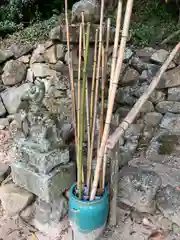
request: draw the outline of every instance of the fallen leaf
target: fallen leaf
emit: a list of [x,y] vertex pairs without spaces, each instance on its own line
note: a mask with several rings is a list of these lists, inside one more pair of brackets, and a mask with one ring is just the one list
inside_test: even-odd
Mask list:
[[166,239],[166,235],[165,232],[164,232],[160,230],[158,231],[156,231],[152,233],[151,234],[148,238],[148,240],[165,240]]

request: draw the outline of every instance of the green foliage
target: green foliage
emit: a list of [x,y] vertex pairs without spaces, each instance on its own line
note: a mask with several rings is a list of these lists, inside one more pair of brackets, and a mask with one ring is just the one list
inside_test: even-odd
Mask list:
[[[134,4],[133,12],[132,16],[131,25],[132,39],[131,43],[137,46],[141,46],[154,45],[157,43],[159,43],[169,35],[180,28],[180,26],[178,23],[178,18],[179,12],[175,1],[172,1],[172,3],[166,4],[164,0],[136,0]],[[109,15],[115,19],[114,12]],[[180,39],[174,39],[174,41],[180,40]],[[115,21],[112,22],[115,24]]]
[[[61,12],[64,6],[64,1],[62,0],[45,0],[47,1],[41,0],[5,0],[2,2],[0,2],[0,36],[5,36],[6,34],[14,32],[26,27],[34,22],[41,21],[52,17],[52,16],[55,12],[58,14]],[[69,0],[69,7],[72,7],[73,2],[76,2],[73,0]]]

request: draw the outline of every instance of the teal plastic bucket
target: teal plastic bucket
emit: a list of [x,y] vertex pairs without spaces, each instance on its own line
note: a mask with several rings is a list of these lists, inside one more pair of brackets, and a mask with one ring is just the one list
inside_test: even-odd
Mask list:
[[68,215],[70,223],[74,226],[76,226],[76,229],[80,232],[84,233],[88,233],[93,231],[104,226],[106,226],[105,225],[107,221],[109,209],[108,188],[105,188],[105,190],[103,196],[98,199],[91,201],[81,200],[76,197],[73,192],[76,186],[76,184],[75,184],[70,188],[69,203],[69,211]]

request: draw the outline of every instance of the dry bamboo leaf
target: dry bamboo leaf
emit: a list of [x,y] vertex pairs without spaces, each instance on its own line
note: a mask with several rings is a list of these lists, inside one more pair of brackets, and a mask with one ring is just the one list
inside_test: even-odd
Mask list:
[[155,231],[152,233],[151,234],[148,238],[148,240],[165,240],[166,239],[166,235],[164,231],[160,230],[156,230],[158,231]]

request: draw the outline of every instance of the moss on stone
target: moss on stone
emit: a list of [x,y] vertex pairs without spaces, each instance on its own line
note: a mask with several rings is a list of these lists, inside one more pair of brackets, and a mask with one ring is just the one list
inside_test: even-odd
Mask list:
[[175,148],[178,141],[179,140],[177,135],[173,135],[163,134],[165,135],[161,135],[157,140],[159,142],[159,146],[158,153],[161,155],[170,155],[173,151]]

